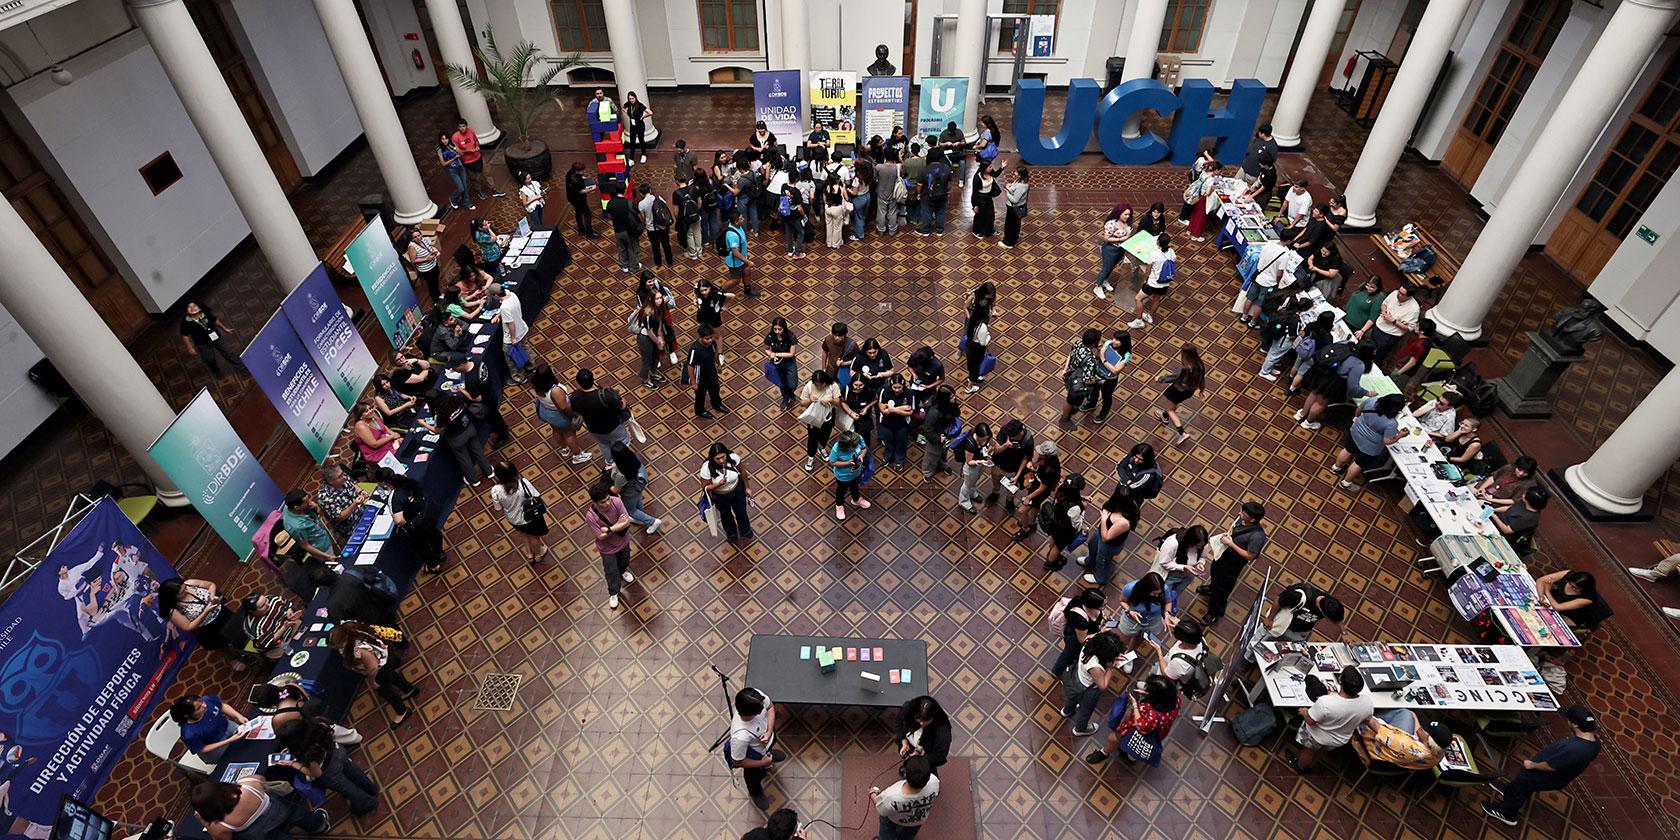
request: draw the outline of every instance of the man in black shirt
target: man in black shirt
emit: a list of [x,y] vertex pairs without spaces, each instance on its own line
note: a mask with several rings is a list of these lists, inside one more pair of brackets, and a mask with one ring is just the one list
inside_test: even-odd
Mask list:
[[223,338],[233,331],[218,319],[210,309],[196,302],[189,302],[185,308],[185,315],[180,326],[180,333],[189,351],[195,352],[218,379],[224,375],[217,360],[217,356],[227,360],[239,373],[248,375],[249,371],[240,358],[223,343]]
[[1208,597],[1207,611],[1202,620],[1203,626],[1209,626],[1222,618],[1229,598],[1248,563],[1258,558],[1268,539],[1261,522],[1265,514],[1265,506],[1255,501],[1243,503],[1239,516],[1228,532],[1215,539],[1213,548],[1218,554],[1211,564],[1209,583],[1198,588],[1197,592]]
[[1277,180],[1277,171],[1275,165],[1275,158],[1269,154],[1263,152],[1258,159],[1259,171],[1253,176],[1251,184],[1245,192],[1251,199],[1264,208],[1271,199]]
[[1345,607],[1339,600],[1311,584],[1299,583],[1283,589],[1279,594],[1278,605],[1263,634],[1267,640],[1305,641],[1319,622],[1324,619],[1337,626],[1335,636],[1339,640],[1344,634],[1342,624],[1345,614]]
[[618,266],[623,273],[630,273],[640,269],[639,256],[639,245],[642,227],[640,216],[634,204],[626,198],[621,187],[616,189],[605,209],[612,224],[617,251]]
[[967,145],[963,132],[954,121],[949,121],[946,127],[940,134],[937,141],[939,156],[949,168],[955,169],[962,157],[962,151]]
[[708,325],[700,325],[698,332],[698,341],[690,347],[687,363],[695,384],[695,416],[702,419],[712,419],[716,416],[706,410],[705,405],[708,398],[717,411],[725,413],[729,412],[720,399],[719,356],[714,329]]
[[1245,155],[1241,168],[1246,180],[1252,181],[1261,174],[1261,166],[1260,162],[1263,157],[1268,157],[1275,162],[1279,151],[1279,147],[1272,135],[1272,127],[1270,123],[1263,123],[1256,127],[1255,137]]
[[615,442],[621,442],[628,446],[630,442],[628,430],[624,421],[627,413],[621,396],[615,390],[598,388],[592,370],[585,368],[578,370],[575,379],[577,390],[570,397],[571,408],[581,416],[587,430],[595,440],[607,465],[612,466],[611,445]]
[[923,178],[922,193],[923,218],[917,232],[924,236],[933,233],[943,236],[951,175],[951,169],[941,158],[933,157]]
[[468,358],[456,362],[452,367],[462,378],[462,390],[469,403],[468,412],[476,419],[487,423],[492,433],[490,448],[498,449],[507,443],[512,434],[500,411],[501,395],[488,379],[488,369]]
[[428,352],[429,356],[447,363],[452,363],[465,357],[470,346],[469,339],[459,318],[453,315],[446,315],[443,322],[433,333]]
[[1572,734],[1545,747],[1532,759],[1522,761],[1524,769],[1509,782],[1495,782],[1491,785],[1504,796],[1500,801],[1483,803],[1483,813],[1510,826],[1517,826],[1519,814],[1534,792],[1561,789],[1583,772],[1600,753],[1601,745],[1596,735],[1597,718],[1588,707],[1576,704],[1563,710],[1562,714],[1573,728]]

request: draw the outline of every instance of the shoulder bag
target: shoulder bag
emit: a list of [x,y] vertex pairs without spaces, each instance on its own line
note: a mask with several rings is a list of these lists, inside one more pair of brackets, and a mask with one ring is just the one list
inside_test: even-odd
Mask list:
[[540,521],[546,514],[547,510],[546,503],[541,496],[527,480],[521,479],[523,494],[521,510],[526,523]]

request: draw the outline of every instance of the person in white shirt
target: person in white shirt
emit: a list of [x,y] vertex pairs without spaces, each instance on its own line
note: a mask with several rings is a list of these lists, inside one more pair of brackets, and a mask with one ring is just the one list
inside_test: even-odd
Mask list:
[[1456,429],[1457,423],[1456,405],[1453,394],[1443,393],[1435,400],[1413,409],[1412,413],[1419,423],[1433,438],[1444,438]]
[[1175,683],[1182,685],[1191,675],[1206,648],[1203,629],[1200,623],[1191,618],[1181,618],[1170,631],[1174,643],[1164,651],[1154,639],[1145,635],[1145,640],[1154,650],[1161,665],[1162,674]]
[[1298,179],[1284,197],[1284,211],[1287,222],[1283,230],[1292,230],[1303,228],[1310,217],[1313,200],[1307,187],[1308,183],[1306,179]]
[[522,182],[519,191],[531,228],[534,230],[543,225],[544,196],[546,189],[542,182],[535,180],[531,174],[527,172],[522,175]]
[[525,378],[524,371],[530,366],[530,355],[524,342],[529,333],[529,327],[523,316],[521,303],[518,297],[504,289],[500,283],[491,283],[487,288],[487,298],[496,305],[496,316],[502,325],[504,349],[510,361],[510,370],[514,371],[514,380],[522,382]]
[[749,795],[756,806],[767,811],[770,802],[761,785],[774,765],[788,758],[785,752],[773,748],[776,710],[768,695],[759,689],[747,687],[737,692],[734,701],[734,711],[726,750],[730,765],[741,769]]
[[939,791],[939,779],[934,775],[926,758],[920,755],[911,757],[904,762],[905,778],[883,789],[871,787],[869,793],[871,804],[875,806],[880,819],[877,840],[911,840],[915,838],[926,821]]
[[1150,259],[1148,276],[1135,295],[1136,318],[1127,325],[1132,329],[1142,329],[1155,322],[1151,313],[1155,300],[1166,295],[1176,274],[1177,262],[1169,235],[1162,232],[1157,238],[1157,253]]
[[1336,748],[1349,744],[1366,720],[1371,718],[1374,710],[1372,697],[1364,692],[1364,679],[1357,667],[1349,664],[1339,672],[1336,679],[1336,690],[1320,697],[1303,714],[1303,720],[1298,730],[1296,741],[1303,748],[1291,761],[1291,766],[1299,772],[1306,772],[1312,768],[1319,752]]
[[1418,329],[1421,312],[1414,285],[1405,284],[1389,294],[1382,302],[1378,316],[1374,321],[1373,342],[1375,351],[1373,359],[1379,365],[1405,337]]

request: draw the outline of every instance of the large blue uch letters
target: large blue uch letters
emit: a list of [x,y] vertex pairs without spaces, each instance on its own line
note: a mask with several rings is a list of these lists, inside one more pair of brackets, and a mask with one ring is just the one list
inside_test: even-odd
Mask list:
[[[1219,138],[1214,155],[1224,160],[1227,145],[1233,140],[1245,148],[1258,120],[1267,87],[1257,79],[1236,79],[1224,108],[1212,109],[1215,86],[1203,79],[1184,80],[1177,95],[1158,80],[1138,79],[1120,84],[1099,100],[1100,88],[1095,80],[1087,78],[1071,81],[1063,122],[1056,135],[1044,139],[1040,133],[1046,90],[1042,80],[1026,79],[1019,81],[1011,124],[1023,162],[1035,166],[1069,165],[1085,149],[1094,127],[1101,150],[1111,162],[1123,165],[1150,165],[1171,157],[1173,164],[1193,164],[1203,137]],[[1168,139],[1147,131],[1132,139],[1122,136],[1127,118],[1146,108],[1164,115],[1177,112]]]

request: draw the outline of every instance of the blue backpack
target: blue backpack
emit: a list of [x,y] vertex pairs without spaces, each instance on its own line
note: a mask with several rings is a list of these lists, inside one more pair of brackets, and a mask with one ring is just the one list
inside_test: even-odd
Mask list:
[[1177,264],[1175,259],[1168,259],[1163,262],[1158,279],[1160,285],[1166,285],[1176,278],[1176,274]]
[[792,206],[790,198],[787,194],[783,194],[780,199],[778,206],[777,211],[780,216],[787,217],[791,216],[792,210]]

